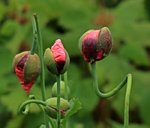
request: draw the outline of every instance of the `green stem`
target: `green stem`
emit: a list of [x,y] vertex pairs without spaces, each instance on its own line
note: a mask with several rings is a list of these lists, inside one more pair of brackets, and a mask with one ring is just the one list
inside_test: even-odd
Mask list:
[[96,72],[96,63],[92,63],[91,68],[92,66],[92,75],[94,80],[94,84],[93,85],[97,95],[103,98],[111,97],[112,96],[116,94],[127,82],[127,77],[125,77],[121,83],[112,90],[106,93],[101,92],[99,89],[98,84]]
[[38,106],[41,105],[46,106],[46,103],[44,101],[32,99],[33,100],[28,100],[22,103],[19,108],[19,112],[22,112],[23,110],[26,106],[27,105],[33,103],[37,104]]
[[45,89],[45,73],[44,66],[43,51],[43,45],[42,41],[41,34],[39,27],[37,16],[36,14],[32,15],[34,16],[35,30],[36,28],[37,36],[38,44],[39,48],[38,46],[39,52],[41,63],[41,82],[42,90],[41,88],[42,94],[42,98],[44,102],[46,99],[46,98],[45,94],[46,96]]
[[31,54],[34,54],[36,49],[37,41],[37,31],[35,26],[35,22],[33,20],[33,40],[31,50],[30,49]]
[[60,86],[61,76],[60,73],[57,77],[57,111],[58,109],[57,114],[57,128],[60,128],[60,126],[61,115],[60,110]]
[[[68,90],[69,92],[68,87],[68,76],[66,71],[64,75],[65,89],[65,99],[69,100],[68,99],[68,95],[69,94]],[[68,121],[67,119],[64,123],[64,127],[67,128],[68,128]]]
[[129,122],[129,108],[130,96],[131,92],[132,80],[132,75],[130,74],[128,74],[127,79],[127,86],[126,91],[125,102],[124,115],[124,128],[128,128]]
[[65,88],[65,99],[69,100],[68,99],[68,82],[67,71],[64,75]]

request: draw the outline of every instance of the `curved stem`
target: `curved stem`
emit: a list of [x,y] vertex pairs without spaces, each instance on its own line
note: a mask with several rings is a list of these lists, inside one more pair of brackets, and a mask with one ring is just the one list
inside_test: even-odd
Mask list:
[[129,74],[127,76],[127,86],[126,91],[125,102],[124,115],[124,128],[127,128],[129,123],[129,107],[130,97],[132,82],[132,76],[133,75]]
[[126,92],[125,101],[124,116],[124,128],[128,128],[129,122],[129,107],[130,97],[132,82],[132,75],[130,74],[128,74],[122,82],[116,87],[111,91],[106,93],[101,92],[98,87],[97,77],[96,72],[96,63],[93,63],[92,66],[92,73],[94,81],[94,88],[98,96],[105,98],[110,97],[114,95],[126,84],[127,84]]
[[46,98],[45,94],[46,96],[45,89],[45,73],[44,66],[43,51],[43,45],[42,41],[41,34],[38,23],[37,15],[36,14],[32,15],[34,16],[35,30],[36,28],[37,35],[37,39],[39,46],[38,44],[39,48],[38,46],[40,56],[41,64],[41,82],[42,90],[41,88],[42,94],[42,98],[44,102],[46,99]]
[[57,77],[57,111],[58,109],[57,114],[57,128],[60,128],[60,121],[61,117],[60,108],[60,85],[61,77],[60,73]]
[[112,96],[116,94],[127,82],[127,77],[125,77],[121,83],[112,90],[106,93],[104,93],[99,90],[97,78],[96,71],[96,63],[92,63],[91,65],[92,69],[92,74],[94,81],[93,85],[97,95],[103,98],[111,97]]
[[27,105],[33,103],[37,104],[38,106],[41,105],[46,106],[46,103],[44,101],[32,99],[33,100],[28,100],[21,104],[19,108],[19,112],[22,112],[23,110],[26,106]]

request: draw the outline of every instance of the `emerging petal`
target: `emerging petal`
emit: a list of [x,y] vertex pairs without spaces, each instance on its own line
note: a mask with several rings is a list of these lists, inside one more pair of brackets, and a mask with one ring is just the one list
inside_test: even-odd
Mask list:
[[58,71],[59,72],[62,70],[65,64],[66,60],[66,53],[63,45],[60,39],[57,39],[54,44],[51,48],[52,54],[53,52],[54,60],[55,60]]

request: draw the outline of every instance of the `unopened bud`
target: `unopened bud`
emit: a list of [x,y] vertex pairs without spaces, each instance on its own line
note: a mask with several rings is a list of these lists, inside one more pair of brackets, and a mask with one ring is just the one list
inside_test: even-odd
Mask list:
[[29,93],[31,88],[38,76],[40,72],[40,60],[37,54],[32,54],[34,55],[30,54],[29,50],[24,52],[20,53],[15,56],[13,62],[13,67],[14,71],[19,79],[22,86],[24,90],[28,93]]
[[44,55],[44,60],[47,67],[50,72],[56,75],[61,74],[63,74],[67,69],[69,65],[70,61],[69,56],[62,43],[60,39],[57,39],[53,46],[50,48],[52,49],[48,48],[46,49]]
[[[66,91],[65,89],[65,85],[64,81],[61,81],[60,84],[60,96],[63,98],[65,98],[66,93],[67,93],[68,96],[70,92],[70,90],[68,86],[67,85],[67,92],[64,91]],[[57,82],[55,82],[52,88],[52,96],[55,97],[57,96]]]
[[59,110],[61,114],[61,118],[63,118],[65,115],[67,111],[70,107],[70,105],[68,101],[62,98],[60,98],[60,110],[57,109],[57,97],[52,97],[54,98],[48,98],[50,99],[46,100],[46,103],[47,105],[45,109],[47,114],[51,117],[55,119],[57,118],[57,113]]
[[90,30],[88,31],[84,34],[83,35],[80,39],[79,46],[80,49],[85,61],[87,62],[94,63],[96,61],[102,60],[104,58],[110,53],[112,46],[112,40],[111,33],[107,27],[104,27],[99,30]]

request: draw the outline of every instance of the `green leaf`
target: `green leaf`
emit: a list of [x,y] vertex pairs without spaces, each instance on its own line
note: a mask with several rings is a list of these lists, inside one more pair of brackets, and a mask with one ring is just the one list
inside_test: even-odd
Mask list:
[[38,128],[47,128],[45,124],[44,126],[43,124]]
[[8,123],[6,127],[7,128],[17,128],[21,127],[23,119],[24,119],[23,116],[21,116],[15,115],[17,116],[13,116],[13,117]]
[[24,40],[26,39],[26,35],[27,35],[31,27],[32,26],[28,25],[23,26],[17,25],[19,26],[15,26],[17,27],[16,30],[15,35],[10,39],[12,40],[10,40],[5,44],[6,48],[7,48],[13,53],[17,53],[19,49],[20,43]]
[[77,98],[76,100],[75,98],[71,100],[70,103],[70,108],[67,113],[66,113],[64,121],[65,120],[69,118],[69,117],[73,115],[77,112],[83,107],[81,107],[81,103]]
[[150,104],[149,100],[150,94],[150,87],[147,87],[144,92],[141,96],[141,100],[139,104],[140,114],[144,122],[150,126],[150,110],[149,112]]
[[[127,128],[150,128],[148,126],[139,124],[129,124],[129,127]],[[124,128],[123,124],[120,124],[116,122],[112,122],[111,124],[112,126],[110,127],[115,128]]]
[[[1,60],[4,60],[0,62],[0,68],[1,66],[0,75],[1,87],[0,91],[0,95],[5,94],[6,92],[8,93],[9,91],[13,91],[12,90],[17,84],[17,80],[16,76],[12,73],[13,71],[11,63],[12,63],[13,58],[12,53],[5,48],[3,47],[4,48],[0,49],[0,56]],[[8,59],[5,59],[6,58]]]
[[148,56],[146,52],[143,48],[138,45],[135,44],[131,42],[129,44],[125,45],[119,49],[119,54],[123,57],[128,59],[129,60],[133,61],[135,64],[148,66],[149,65],[149,61]]
[[22,90],[20,86],[20,88],[15,87],[17,88],[14,88],[14,89],[11,93],[6,96],[5,95],[1,97],[1,102],[8,107],[8,108],[12,113],[14,115],[18,114],[17,113],[18,106],[22,103],[22,100],[23,102],[26,98],[26,95],[25,94]]
[[7,10],[6,6],[1,2],[3,1],[0,1],[0,12],[1,16],[0,14],[0,20],[1,20],[6,12],[6,8]]
[[[150,24],[147,20],[147,17],[143,0],[139,0],[135,1],[123,1],[118,8],[113,9],[112,12],[112,16],[114,17],[114,21],[111,27],[112,32],[113,32],[112,34],[115,40],[115,42],[118,41],[122,41],[124,42],[126,46],[120,49],[124,49],[123,51],[125,52],[126,51],[128,55],[128,58],[131,58],[138,63],[141,63],[145,65],[148,65],[147,60],[148,62],[148,59],[144,48],[147,46],[150,46],[148,33],[150,33]],[[134,58],[136,52],[139,52],[137,56],[140,55],[139,58],[140,56],[139,60],[136,60],[135,57]],[[130,56],[127,51],[130,49],[134,50]],[[128,14],[126,13],[127,9],[130,13]],[[134,5],[134,9],[133,7]],[[122,53],[124,54],[126,53]]]
[[10,37],[12,37],[15,33],[17,28],[15,27],[17,27],[17,23],[14,21],[7,20],[3,26],[2,27],[0,33],[1,35],[6,37],[10,39]]

